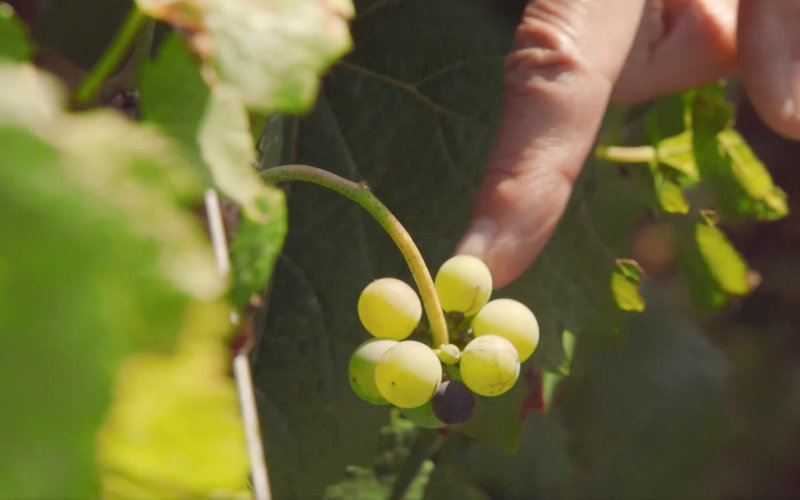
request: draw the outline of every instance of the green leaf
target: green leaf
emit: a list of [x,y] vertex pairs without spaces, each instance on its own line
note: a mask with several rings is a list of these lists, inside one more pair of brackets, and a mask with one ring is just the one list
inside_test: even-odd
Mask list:
[[743,295],[748,293],[751,289],[747,264],[721,230],[712,224],[703,222],[696,224],[694,236],[699,252],[711,275],[723,291],[732,295]]
[[210,168],[203,160],[198,140],[199,130],[204,118],[210,97],[210,91],[203,81],[196,63],[191,55],[176,37],[168,37],[163,43],[156,57],[141,69],[139,81],[140,100],[139,107],[143,120],[154,124],[180,144],[188,158],[211,178]]
[[650,172],[652,179],[654,192],[658,203],[661,209],[668,213],[686,214],[689,210],[689,204],[684,194],[684,188],[673,172],[663,168],[659,164],[651,163],[650,168]]
[[255,146],[251,137],[248,119],[243,105],[235,92],[222,84],[209,89],[201,78],[199,69],[190,55],[176,38],[170,38],[164,44],[157,58],[144,68],[141,80],[141,106],[143,118],[158,125],[182,144],[188,155],[199,169],[208,172],[215,186],[242,208],[241,221],[231,246],[234,282],[231,291],[232,301],[241,308],[247,305],[253,295],[265,288],[281,246],[286,229],[284,199],[280,191],[263,183],[253,167],[255,160]]
[[568,430],[574,458],[573,493],[576,497],[619,498],[709,498],[718,496],[717,479],[723,452],[734,436],[732,418],[727,407],[727,365],[721,353],[689,322],[656,300],[650,300],[647,310],[641,314],[632,316],[626,344],[613,346],[589,341],[592,337],[581,337],[581,349],[575,359],[569,387],[562,414]]
[[7,3],[0,2],[0,60],[5,59],[16,62],[26,61],[31,57],[33,50],[25,31],[24,27],[14,15],[13,10]]
[[693,145],[697,164],[703,177],[714,189],[720,209],[723,213],[738,216],[753,215],[762,220],[780,219],[789,213],[785,194],[779,187],[775,186],[769,173],[736,131],[731,128],[732,106],[725,101],[721,85],[698,90],[687,95],[687,112],[692,117],[689,121],[693,131]]
[[728,297],[711,274],[700,252],[694,236],[694,224],[688,221],[678,225],[679,242],[677,260],[680,266],[682,277],[688,287],[693,303],[698,307],[706,309],[718,309],[727,303]]
[[617,268],[611,273],[611,290],[618,307],[625,311],[635,311],[640,312],[644,310],[645,306],[645,302],[639,290],[639,285],[643,274],[643,270],[635,260],[627,259],[617,259]]
[[727,129],[717,134],[717,140],[723,152],[730,161],[731,173],[743,190],[752,201],[754,211],[759,218],[765,220],[773,220],[783,218],[789,213],[785,194],[779,187],[775,186],[769,173],[764,165],[756,156],[738,132],[732,129]]
[[222,81],[233,86],[249,108],[265,113],[306,111],[312,105],[317,93],[320,74],[350,49],[351,43],[347,21],[353,14],[353,7],[349,0],[324,1],[320,0],[249,0],[234,2],[223,0],[206,0],[200,3],[184,0],[138,0],[139,6],[150,15],[179,27],[191,27],[190,44],[207,64],[207,70],[216,71]]
[[4,472],[0,490],[2,497],[95,497],[95,433],[111,401],[111,387],[119,362],[134,349],[170,348],[190,303],[219,297],[225,286],[216,270],[211,249],[188,208],[199,200],[202,185],[196,173],[162,136],[105,111],[73,116],[61,110],[61,90],[50,78],[27,65],[0,65],[0,146],[4,160],[0,175],[0,204],[6,237],[0,253],[0,395],[13,412],[0,412],[0,427],[7,429],[0,452],[0,466]]
[[542,392],[544,407],[545,410],[552,409],[555,403],[556,393],[560,383],[571,373],[576,341],[576,336],[566,329],[562,335],[562,340],[565,354],[565,358],[561,365],[557,371],[545,371],[542,375]]
[[655,157],[649,163],[649,170],[656,199],[661,209],[668,213],[686,214],[689,210],[689,204],[684,193],[684,189],[698,181],[699,177],[692,148],[691,133],[684,132],[662,140],[661,123],[662,107],[657,106],[654,110],[648,114],[647,121],[648,134],[655,151]]
[[479,499],[494,498],[709,498],[717,495],[716,479],[722,454],[734,436],[731,416],[727,413],[725,381],[728,375],[724,358],[693,326],[653,299],[646,311],[632,317],[621,338],[627,339],[621,344],[611,345],[590,335],[581,338],[581,350],[576,355],[563,395],[563,405],[546,414],[533,414],[526,421],[517,455],[510,455],[484,443],[453,436],[439,455],[426,492],[426,499],[469,498]]
[[[315,111],[285,127],[298,132],[285,160],[310,164],[368,184],[412,234],[432,270],[448,258],[469,221],[474,196],[491,147],[503,95],[502,61],[510,45],[521,10],[510,4],[468,0],[435,2],[416,0],[398,3],[362,2],[353,29],[356,51],[330,73]],[[349,387],[346,370],[350,354],[368,336],[357,320],[356,305],[359,292],[372,279],[386,275],[409,279],[405,263],[388,236],[359,206],[317,186],[294,184],[289,189],[290,228],[284,253],[278,261],[266,316],[259,328],[259,343],[254,354],[256,382],[265,395],[261,405],[267,457],[281,457],[269,463],[276,497],[317,498],[325,486],[339,479],[344,464],[365,464],[386,410],[361,403]],[[628,225],[645,211],[645,202],[633,188],[633,181],[589,167],[579,185],[557,233],[532,270],[498,295],[520,299],[536,313],[542,331],[539,347],[525,368],[557,369],[563,361],[562,331],[566,328],[580,336],[587,331],[613,338],[623,317],[608,291],[609,277]],[[498,419],[480,430],[487,434],[504,425],[497,439],[509,448],[524,426],[520,417],[527,387],[521,382],[514,392],[490,402],[481,400],[481,408],[497,405]]]
[[720,84],[712,84],[705,87],[687,92],[683,94],[685,110],[685,123],[688,130],[692,130],[695,137],[700,139],[699,145],[703,146],[720,132],[731,125],[734,115],[734,106],[725,99],[725,87]]
[[230,327],[228,320],[229,308],[220,304],[189,312],[175,353],[141,353],[126,359],[117,378],[115,402],[98,435],[99,462],[103,472],[102,483],[104,496],[108,498],[177,497],[203,497],[211,494],[228,498],[251,498],[247,483],[249,467],[234,380],[228,375],[230,356],[223,340]]
[[698,181],[700,177],[695,160],[692,145],[692,135],[690,131],[685,131],[677,135],[660,140],[656,146],[658,160],[665,165],[684,175],[689,180],[694,182]]
[[234,280],[230,292],[230,296],[233,303],[240,307],[247,305],[253,296],[261,291],[266,287],[275,265],[276,260],[282,247],[286,232],[285,208],[282,197],[263,198],[261,211],[267,217],[265,222],[256,222],[247,215],[243,216],[230,248],[232,269]]

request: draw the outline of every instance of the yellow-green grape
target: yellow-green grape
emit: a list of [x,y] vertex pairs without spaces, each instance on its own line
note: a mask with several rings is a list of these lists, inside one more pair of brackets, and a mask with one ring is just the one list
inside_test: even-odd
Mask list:
[[505,338],[513,344],[517,351],[521,362],[529,358],[534,351],[539,341],[539,328],[538,323],[533,313],[524,304],[512,299],[503,298],[493,300],[484,306],[473,319],[472,326],[475,336],[479,337],[490,334],[498,335]]
[[447,260],[440,268],[435,277],[435,285],[443,310],[450,312],[461,312],[468,316],[475,314],[478,310],[486,304],[490,297],[492,289],[492,276],[486,265],[477,257],[466,255],[458,255]]
[[520,366],[519,358],[516,350],[510,342],[504,338],[496,335],[485,335],[474,339],[465,347],[460,359],[460,371],[463,383],[472,391],[483,396],[498,396],[508,391],[513,385],[519,376]]
[[359,298],[357,307],[360,320],[364,326],[374,337],[401,340],[409,336],[413,331],[419,322],[422,314],[422,307],[416,292],[407,284],[399,279],[391,278],[382,278],[374,281],[365,287]]
[[417,341],[403,341],[389,348],[378,361],[375,371],[375,382],[379,392],[387,401],[401,408],[415,408],[428,402],[436,391],[442,379],[442,369],[439,360],[429,346]]
[[375,368],[378,361],[387,350],[398,343],[397,341],[385,339],[371,339],[364,342],[355,349],[350,359],[349,366],[349,376],[352,389],[361,399],[373,404],[387,404],[386,399],[382,397],[375,383]]

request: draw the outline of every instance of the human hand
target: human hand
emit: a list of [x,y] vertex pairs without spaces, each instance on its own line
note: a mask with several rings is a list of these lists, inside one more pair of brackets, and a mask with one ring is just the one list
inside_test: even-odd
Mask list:
[[491,269],[496,287],[502,287],[517,278],[536,258],[553,233],[592,144],[609,100],[625,104],[642,101],[657,95],[685,90],[739,71],[752,103],[767,124],[783,135],[800,139],[800,0],[531,0],[526,8],[506,65],[506,98],[499,132],[477,199],[471,224],[456,251],[481,257]]

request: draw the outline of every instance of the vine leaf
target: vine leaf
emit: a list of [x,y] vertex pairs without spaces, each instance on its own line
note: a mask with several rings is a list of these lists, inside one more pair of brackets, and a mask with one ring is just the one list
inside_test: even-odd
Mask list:
[[690,182],[696,182],[700,180],[700,175],[696,164],[692,147],[692,135],[690,131],[684,131],[674,136],[659,140],[656,145],[658,160],[665,165],[673,169],[687,178]]
[[701,212],[700,220],[688,220],[678,224],[679,248],[678,261],[681,266],[693,300],[700,307],[711,309],[719,308],[726,304],[730,296],[741,296],[750,293],[758,284],[760,280],[758,273],[749,269],[745,260],[738,252],[723,231],[718,227],[716,214],[712,211],[707,210]]
[[209,304],[181,328],[175,353],[138,353],[125,359],[117,378],[115,403],[98,434],[99,462],[104,471],[102,479],[103,493],[110,498],[139,498],[164,496],[183,497],[202,497],[211,494],[228,498],[252,498],[247,486],[249,467],[234,381],[229,376],[229,354],[223,338],[230,328],[228,318],[230,308],[222,304]]
[[648,117],[648,128],[655,152],[653,159],[649,163],[649,169],[655,195],[659,207],[667,213],[687,214],[690,207],[684,192],[686,188],[695,184],[700,180],[692,148],[691,133],[685,131],[677,135],[663,139],[659,137],[658,125],[654,114]]
[[722,86],[713,86],[688,93],[685,101],[687,126],[693,133],[693,147],[697,164],[704,179],[708,181],[714,189],[720,209],[725,215],[741,216],[753,215],[760,220],[776,220],[784,217],[789,213],[785,193],[775,184],[763,163],[759,160],[737,132],[729,127],[732,116],[732,106],[725,102]]
[[[474,195],[492,144],[503,95],[502,59],[509,47],[519,14],[512,5],[475,1],[362,2],[353,29],[357,50],[330,73],[315,111],[292,126],[296,141],[288,147],[295,162],[318,166],[355,181],[365,181],[411,233],[432,270],[448,258],[468,223]],[[358,323],[355,306],[360,290],[375,277],[393,276],[408,280],[405,264],[386,234],[357,206],[315,186],[295,184],[288,199],[291,225],[276,271],[267,313],[259,327],[259,343],[255,350],[254,378],[264,394],[260,404],[267,457],[281,457],[269,466],[276,496],[318,497],[325,486],[340,478],[344,464],[362,464],[370,459],[362,450],[375,448],[375,435],[385,409],[364,405],[352,393],[347,378],[348,356],[368,335]],[[632,194],[631,182],[612,173],[587,168],[556,235],[535,265],[522,279],[496,294],[521,300],[533,310],[540,322],[541,338],[537,351],[522,369],[557,369],[565,358],[561,334],[565,328],[578,335],[615,337],[625,319],[609,292],[609,278],[627,226],[647,210],[643,199]],[[463,430],[508,449],[516,448],[524,426],[525,383],[499,398],[482,400],[472,422]],[[455,11],[459,21],[457,29],[451,21]],[[608,243],[606,234],[620,234]],[[620,208],[611,214],[604,207]]]
[[577,340],[575,336],[572,332],[565,330],[562,334],[562,341],[565,354],[564,360],[557,371],[545,371],[542,375],[542,386],[541,411],[552,409],[556,401],[558,387],[564,379],[569,376],[572,370],[572,364]]
[[644,310],[645,306],[645,301],[639,290],[639,286],[644,272],[640,265],[635,260],[629,259],[616,259],[617,268],[611,273],[611,291],[618,307],[625,311],[635,311],[640,312]]
[[242,208],[242,217],[231,245],[231,257],[234,281],[230,294],[233,301],[239,308],[247,305],[253,296],[265,288],[284,238],[286,228],[283,192],[262,182],[254,168],[255,150],[244,105],[234,90],[222,83],[210,89],[204,82],[197,65],[178,39],[172,37],[165,42],[156,59],[144,68],[141,79],[141,110],[144,119],[157,125],[180,143],[198,169],[205,172],[212,183]]
[[63,111],[63,91],[55,81],[28,65],[0,64],[0,143],[4,166],[0,171],[0,200],[5,238],[0,248],[0,386],[3,401],[15,411],[0,413],[0,425],[9,430],[0,449],[0,466],[4,471],[0,496],[18,497],[96,496],[95,433],[112,402],[112,384],[118,366],[127,355],[138,350],[166,350],[172,347],[179,327],[198,313],[221,319],[201,303],[218,298],[225,286],[216,269],[211,248],[188,208],[197,202],[203,189],[200,177],[165,137],[104,111],[73,115]]
[[204,63],[207,80],[213,83],[216,78],[234,87],[249,108],[264,113],[305,111],[312,106],[317,93],[320,74],[350,49],[351,43],[347,21],[353,14],[353,7],[349,0],[248,0],[233,2],[225,0],[136,0],[141,9],[151,16],[174,25],[186,34],[193,49]]
[[711,276],[724,292],[733,295],[744,295],[752,290],[750,275],[747,264],[725,235],[716,225],[710,217],[706,217],[704,221],[696,223],[694,237],[700,255],[706,265]]
[[656,162],[650,163],[650,172],[656,199],[660,208],[667,213],[685,214],[689,212],[689,203],[686,198],[684,192],[684,186],[670,169],[666,168]]
[[[352,25],[356,50],[330,72],[315,110],[288,126],[293,142],[285,147],[294,162],[322,167],[351,180],[365,182],[409,230],[432,270],[449,257],[468,224],[475,195],[494,139],[503,96],[502,63],[521,15],[522,3],[463,0],[385,2],[357,1],[359,15]],[[368,465],[379,427],[385,420],[386,408],[364,405],[351,391],[347,378],[348,356],[368,335],[358,323],[356,305],[359,291],[375,277],[393,276],[409,280],[405,264],[388,237],[360,208],[318,187],[293,184],[288,201],[291,225],[275,277],[267,311],[259,325],[259,341],[254,352],[254,378],[262,396],[260,403],[268,461],[274,490],[277,497],[318,498],[326,486],[340,479],[346,464]],[[672,395],[697,382],[704,384],[697,397],[675,403],[683,414],[690,416],[716,406],[720,379],[714,347],[682,333],[686,324],[674,325],[664,343],[650,333],[664,317],[652,314],[650,304],[642,315],[624,315],[609,292],[609,279],[631,223],[647,213],[647,202],[635,192],[634,182],[611,171],[587,167],[555,235],[535,264],[523,277],[495,295],[516,298],[530,307],[540,322],[541,344],[522,370],[558,370],[565,358],[562,332],[569,329],[579,341],[570,377],[596,360],[600,371],[608,351],[583,348],[584,343],[635,343],[617,361],[637,368],[639,375],[628,379],[623,369],[604,379],[606,399],[597,403],[590,390],[568,395],[587,415],[569,430],[591,437],[593,428],[604,432],[626,421],[612,410],[623,402],[628,412],[637,406],[616,390],[620,381],[650,404],[661,397],[644,374],[650,360],[658,362]],[[570,446],[559,415],[523,414],[527,388],[522,384],[503,396],[481,402],[478,412],[491,410],[496,416],[471,423],[470,434],[492,439],[490,443],[464,436],[460,429],[438,459],[428,490],[443,493],[441,498],[467,498],[473,484],[490,491],[470,498],[563,497],[571,469]],[[642,463],[682,454],[691,440],[658,441],[658,424],[648,420],[647,437],[664,445],[614,456]],[[682,464],[672,461],[650,472],[651,483],[671,482],[675,490],[690,489],[698,478],[682,478]],[[601,469],[607,457],[593,450],[580,456],[581,467]],[[435,478],[469,478],[464,485],[449,489],[436,487]],[[620,487],[636,491],[638,478],[615,474]],[[636,430],[623,427],[617,437],[636,441]],[[595,404],[605,410],[601,423],[591,422]],[[709,455],[717,453],[725,443],[709,440]],[[705,461],[697,474],[705,474],[703,489],[711,484]],[[694,439],[691,417],[679,421]],[[626,323],[639,321],[638,329],[628,330]],[[715,362],[711,377],[704,362]],[[719,423],[717,412],[707,422]],[[473,464],[461,475],[467,460]],[[502,449],[516,448],[517,456]]]
[[717,136],[718,143],[725,156],[730,162],[731,172],[747,195],[750,201],[748,209],[754,211],[760,220],[775,220],[785,217],[788,213],[788,207],[785,192],[773,183],[770,175],[763,163],[756,157],[752,150],[737,131],[732,129],[728,129],[720,132]]

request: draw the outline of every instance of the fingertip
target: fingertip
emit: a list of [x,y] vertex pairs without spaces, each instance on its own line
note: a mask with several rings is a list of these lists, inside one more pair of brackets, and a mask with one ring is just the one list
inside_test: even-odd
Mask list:
[[472,222],[457,246],[455,253],[474,256],[484,260],[487,253],[494,238],[496,225],[494,221],[488,217],[479,217]]
[[800,140],[800,94],[800,76],[794,81],[792,95],[784,96],[782,99],[768,91],[763,91],[758,87],[752,91],[748,86],[748,93],[754,107],[764,123],[780,135],[793,140]]
[[796,2],[789,0],[783,0],[768,2],[749,0],[740,3],[738,38],[739,62],[742,78],[753,106],[766,124],[780,134],[792,139],[800,139],[800,49],[800,29],[800,11]]
[[502,288],[518,278],[534,262],[553,233],[566,206],[572,189],[572,181],[559,174],[557,168],[540,171],[533,170],[534,175],[512,177],[488,176],[481,189],[473,220],[468,229],[456,248],[456,253],[476,256],[484,261],[492,274],[494,288]]
[[492,275],[493,288],[501,288],[516,279],[532,261],[535,256],[529,254],[527,250],[515,244],[511,245],[512,252],[509,252],[508,238],[517,238],[507,229],[501,227],[498,235],[498,225],[492,218],[481,216],[473,221],[456,248],[455,254],[462,255],[470,255],[480,258],[488,267]]

